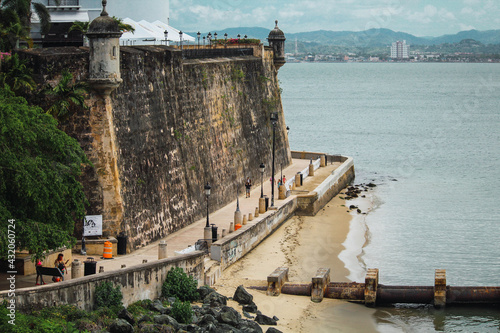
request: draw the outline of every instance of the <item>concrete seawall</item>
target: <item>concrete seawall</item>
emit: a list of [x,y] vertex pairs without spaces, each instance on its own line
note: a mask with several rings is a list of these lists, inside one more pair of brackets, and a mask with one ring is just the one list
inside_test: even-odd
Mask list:
[[124,306],[143,299],[154,299],[161,295],[161,288],[169,270],[173,267],[181,267],[187,273],[199,281],[199,285],[203,284],[204,264],[204,252],[198,251],[194,253],[160,260],[114,271],[90,275],[53,284],[15,290],[15,298],[9,297],[10,291],[4,291],[0,293],[0,301],[4,299],[9,302],[14,298],[16,310],[25,311],[66,304],[71,304],[87,311],[93,310],[95,287],[106,281],[112,282],[116,286],[120,286],[123,294],[123,302]]
[[[211,251],[211,258],[220,262],[221,268],[223,270],[244,256],[249,252],[281,225],[285,221],[294,215],[315,215],[327,203],[352,181],[353,181],[355,176],[353,159],[351,157],[337,156],[328,156],[329,160],[333,162],[342,162],[342,164],[318,186],[314,190],[309,193],[290,197],[271,215],[257,222],[247,224],[235,232],[212,244]],[[320,155],[325,154],[300,152],[292,152],[292,156],[296,158],[315,158]],[[308,169],[300,173],[307,173]]]

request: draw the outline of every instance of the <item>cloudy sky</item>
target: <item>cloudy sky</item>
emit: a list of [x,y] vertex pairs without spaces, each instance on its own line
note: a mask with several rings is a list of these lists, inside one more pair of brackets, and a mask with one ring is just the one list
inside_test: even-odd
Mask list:
[[170,0],[170,25],[185,31],[213,31],[233,27],[262,27],[273,28],[275,19],[279,19],[279,27],[286,32],[297,32],[319,30],[347,30],[360,31],[372,28],[385,28],[409,33],[419,36],[439,36],[445,34],[453,34],[463,30],[475,29],[480,30],[500,29],[500,0],[332,0],[251,0]]

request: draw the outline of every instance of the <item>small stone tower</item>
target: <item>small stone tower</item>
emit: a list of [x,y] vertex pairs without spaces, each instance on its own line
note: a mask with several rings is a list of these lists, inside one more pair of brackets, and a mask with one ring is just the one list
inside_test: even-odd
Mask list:
[[276,25],[275,28],[270,32],[268,36],[269,46],[273,48],[274,54],[274,63],[277,70],[281,67],[286,63],[285,56],[285,42],[286,38],[282,30],[278,26],[278,20],[275,21]]
[[113,90],[117,88],[122,81],[120,74],[120,54],[119,39],[122,34],[119,29],[118,24],[106,11],[107,0],[102,0],[103,9],[101,15],[92,21],[86,35],[89,39],[90,43],[89,76],[89,83],[94,90],[103,95],[109,95]]

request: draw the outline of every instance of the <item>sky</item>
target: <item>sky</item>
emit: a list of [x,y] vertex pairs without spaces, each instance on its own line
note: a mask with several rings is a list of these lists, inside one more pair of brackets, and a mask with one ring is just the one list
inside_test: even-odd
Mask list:
[[287,0],[170,0],[170,25],[185,31],[198,31],[205,32],[237,27],[257,27],[274,28],[274,20],[279,19],[279,26],[283,31],[292,33],[317,30],[350,31],[361,31],[373,28],[384,28],[408,33],[418,36],[440,36],[446,34],[454,34],[460,31],[473,29],[482,30],[500,29],[500,0],[328,0]]

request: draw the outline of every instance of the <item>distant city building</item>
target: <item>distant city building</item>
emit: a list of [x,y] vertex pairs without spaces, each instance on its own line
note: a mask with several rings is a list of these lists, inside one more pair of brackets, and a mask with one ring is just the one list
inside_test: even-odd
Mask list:
[[406,40],[401,41],[403,42],[399,41],[392,43],[391,52],[391,58],[396,59],[407,59],[409,58],[410,50],[410,46],[406,44]]

